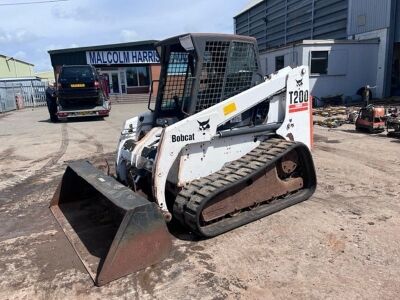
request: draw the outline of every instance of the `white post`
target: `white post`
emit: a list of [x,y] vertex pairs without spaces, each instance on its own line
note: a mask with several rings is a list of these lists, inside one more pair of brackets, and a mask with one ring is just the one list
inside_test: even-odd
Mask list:
[[36,107],[36,96],[34,92],[33,82],[32,80],[30,81],[31,87],[31,93],[33,101],[33,107]]

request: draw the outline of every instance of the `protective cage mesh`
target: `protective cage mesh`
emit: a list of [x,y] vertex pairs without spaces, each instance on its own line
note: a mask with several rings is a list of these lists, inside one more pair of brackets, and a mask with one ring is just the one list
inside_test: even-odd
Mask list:
[[229,60],[230,62],[227,68],[227,73],[224,91],[223,100],[224,100],[248,89],[251,87],[253,78],[253,73],[258,70],[257,61],[255,53],[254,45],[247,43],[233,42]]
[[173,110],[179,108],[182,102],[186,100],[185,98],[190,97],[191,88],[193,80],[188,77],[193,77],[194,67],[194,61],[187,52],[171,52],[168,63],[167,69],[167,73],[165,85],[163,91],[162,100],[162,110]]
[[195,111],[198,112],[208,108],[251,87],[253,76],[253,72],[258,69],[254,46],[252,43],[221,41],[208,41],[206,44],[200,78],[199,85],[198,97]]

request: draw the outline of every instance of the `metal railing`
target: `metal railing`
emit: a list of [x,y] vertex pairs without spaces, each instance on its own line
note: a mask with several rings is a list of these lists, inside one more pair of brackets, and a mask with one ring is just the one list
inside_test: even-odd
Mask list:
[[45,92],[48,85],[46,82],[37,81],[36,79],[31,81],[0,82],[0,113],[15,110],[22,107],[17,107],[18,99],[23,105],[23,107],[32,107],[45,106],[46,104],[46,94]]

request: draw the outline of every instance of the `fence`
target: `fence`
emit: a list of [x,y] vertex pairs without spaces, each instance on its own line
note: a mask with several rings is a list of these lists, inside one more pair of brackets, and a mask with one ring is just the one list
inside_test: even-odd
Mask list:
[[47,83],[35,80],[29,80],[27,81],[16,81],[10,82],[0,81],[0,113],[9,111],[17,109],[17,99],[21,99],[24,107],[29,107],[46,106],[46,96],[45,91],[47,87]]

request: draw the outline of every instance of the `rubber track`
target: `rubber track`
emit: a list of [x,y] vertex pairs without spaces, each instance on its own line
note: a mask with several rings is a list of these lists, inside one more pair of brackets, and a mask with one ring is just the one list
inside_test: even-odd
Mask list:
[[[272,212],[266,213],[259,217],[253,215],[240,221],[235,225],[223,226],[227,228],[218,228],[218,220],[210,226],[206,224],[206,227],[214,227],[214,229],[205,231],[199,228],[199,219],[200,212],[206,203],[212,199],[215,195],[224,191],[245,179],[250,177],[257,172],[276,162],[285,154],[300,146],[307,147],[303,144],[274,138],[261,143],[258,147],[239,159],[226,164],[222,169],[206,177],[194,181],[188,186],[182,189],[175,200],[174,207],[174,217],[191,230],[198,235],[206,237],[211,237],[222,233],[250,222]],[[301,199],[273,211],[273,212],[294,204],[306,199]],[[310,193],[302,198],[308,198],[314,191],[316,187]],[[311,158],[311,163],[315,179],[315,173],[313,164]],[[237,218],[236,216],[230,219]]]

